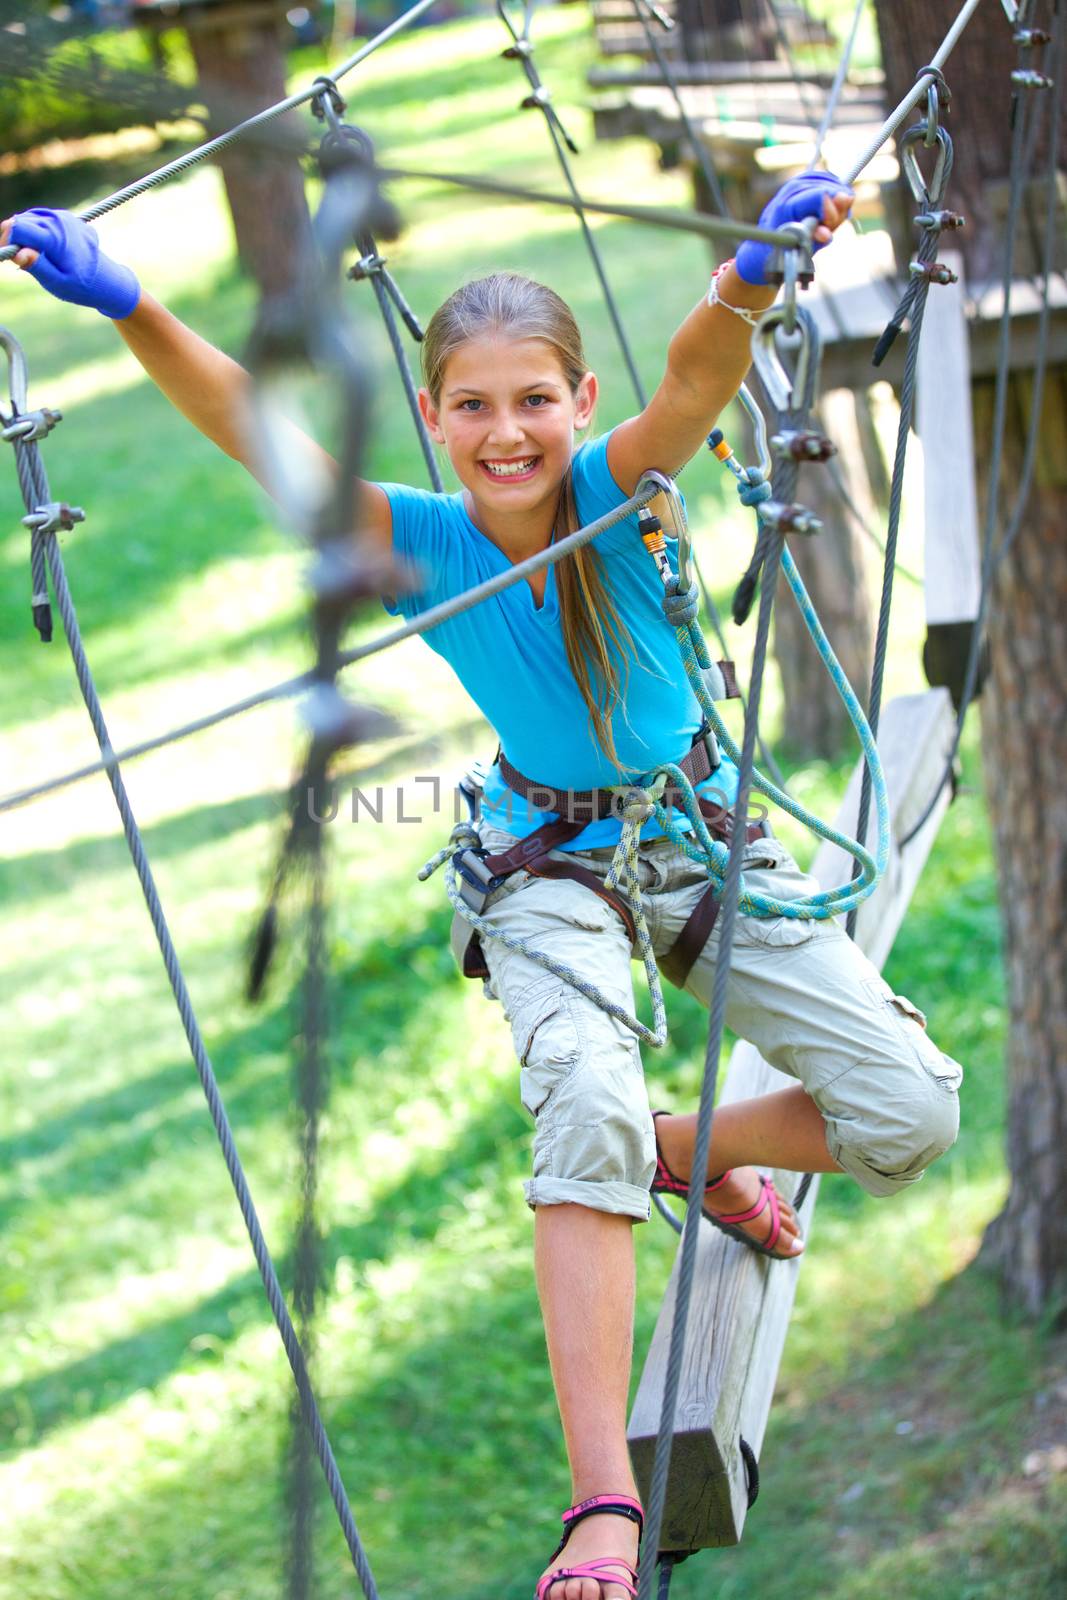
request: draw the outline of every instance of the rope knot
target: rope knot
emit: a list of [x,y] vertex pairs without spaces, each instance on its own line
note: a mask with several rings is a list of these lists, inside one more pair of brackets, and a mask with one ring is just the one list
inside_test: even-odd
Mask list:
[[761,476],[757,476],[759,468],[747,468],[749,479],[748,484],[738,481],[737,486],[738,496],[741,504],[748,508],[753,508],[771,498],[772,490],[771,483]]
[[642,825],[654,815],[655,809],[654,799],[646,790],[636,786],[628,788],[616,790],[619,806],[618,815],[623,822]]
[[686,590],[681,589],[680,581],[677,576],[673,576],[664,586],[663,611],[668,621],[674,628],[687,627],[697,620],[700,600],[698,588],[694,580]]

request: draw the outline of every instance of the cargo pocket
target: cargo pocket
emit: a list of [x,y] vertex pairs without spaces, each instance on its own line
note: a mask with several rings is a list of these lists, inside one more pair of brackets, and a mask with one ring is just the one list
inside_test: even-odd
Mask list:
[[963,1077],[963,1070],[959,1063],[941,1051],[927,1033],[927,1020],[925,1015],[907,996],[895,994],[885,980],[878,980],[876,992],[892,1016],[895,1027],[925,1071],[946,1093],[954,1094],[959,1090]]
[[574,1070],[580,1058],[582,1041],[567,986],[553,976],[529,987],[513,1011],[511,1020],[514,1047],[520,1063],[520,1098],[526,1110],[537,1118],[546,1107],[554,1091]]

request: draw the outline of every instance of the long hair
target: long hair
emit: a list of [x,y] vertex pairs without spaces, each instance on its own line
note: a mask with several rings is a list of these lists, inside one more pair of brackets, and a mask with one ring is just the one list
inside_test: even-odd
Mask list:
[[[439,404],[446,363],[455,351],[471,339],[497,333],[516,340],[535,338],[546,342],[556,354],[571,392],[576,393],[587,368],[580,332],[571,309],[554,290],[516,273],[499,273],[467,283],[452,294],[429,320],[422,346],[423,379],[435,406]],[[621,773],[612,726],[612,716],[624,698],[634,643],[611,597],[599,555],[588,544],[557,565],[556,582],[566,656],[587,710],[595,742]],[[581,527],[570,467],[561,482],[553,536],[561,538]]]

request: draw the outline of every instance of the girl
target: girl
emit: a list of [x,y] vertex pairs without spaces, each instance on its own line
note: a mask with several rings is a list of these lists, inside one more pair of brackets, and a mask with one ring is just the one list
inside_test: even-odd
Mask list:
[[[414,568],[419,588],[388,604],[408,617],[528,556],[620,504],[650,467],[674,475],[698,449],[749,368],[749,315],[771,305],[767,247],[747,241],[670,340],[664,378],[646,409],[597,441],[574,445],[591,420],[598,392],[571,311],[549,288],[505,273],[459,288],[431,319],[424,345],[423,417],[463,487],[450,497],[390,484],[364,485],[362,532]],[[641,1513],[624,1438],[635,1295],[632,1224],[649,1216],[649,1189],[684,1191],[689,1178],[696,1117],[649,1113],[636,1037],[575,989],[491,938],[483,946],[487,993],[501,1002],[512,1026],[523,1102],[535,1120],[532,1181],[537,1283],[576,1502],[564,1515],[564,1537],[536,1586],[537,1600],[621,1600],[634,1594]],[[716,1111],[707,1179],[706,1214],[762,1253],[786,1260],[803,1251],[796,1215],[759,1168],[849,1172],[870,1194],[888,1196],[915,1182],[957,1134],[959,1067],[928,1040],[921,1012],[890,989],[836,923],[740,918],[731,966],[728,1024],[798,1082],[793,1088]],[[503,754],[486,782],[479,836],[491,863],[561,814],[553,790],[595,792],[663,761],[701,755],[701,718],[661,606],[662,584],[630,518],[605,531],[579,554],[438,627],[426,641],[450,662],[501,738]],[[0,240],[21,246],[15,261],[61,298],[105,312],[158,386],[196,426],[236,460],[256,471],[245,428],[248,374],[141,292],[131,272],[100,254],[94,231],[67,214],[33,210],[2,224]],[[512,869],[492,891],[484,913],[494,926],[569,964],[631,1011],[630,935],[603,889],[620,823],[592,808],[590,821],[542,855],[537,874]],[[708,886],[706,876],[650,822],[644,826],[639,857],[644,910],[658,957],[668,955]],[[847,214],[852,196],[831,174],[811,173],[787,183],[759,219],[768,226],[815,216],[815,247],[825,244]],[[745,875],[753,890],[791,898],[816,889],[773,838],[754,837],[746,848]],[[685,986],[707,1004],[718,950],[715,932],[698,941]],[[736,798],[737,770],[709,756],[692,768],[698,787]]]

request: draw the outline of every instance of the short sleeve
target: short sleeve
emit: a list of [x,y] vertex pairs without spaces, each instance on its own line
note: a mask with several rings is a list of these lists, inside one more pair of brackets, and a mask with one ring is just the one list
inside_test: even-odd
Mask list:
[[424,611],[446,592],[445,576],[448,552],[447,533],[439,497],[426,491],[395,483],[379,483],[389,501],[392,520],[393,553],[410,575],[413,586],[398,596],[383,596],[383,604],[389,613],[409,619]]
[[[628,497],[612,476],[607,459],[608,444],[611,436],[610,432],[580,447],[573,460],[572,468],[577,506],[584,525],[615,510]],[[594,548],[605,554],[628,553],[633,549],[637,526],[636,513],[632,513],[593,539]],[[668,533],[669,543],[674,543]]]

